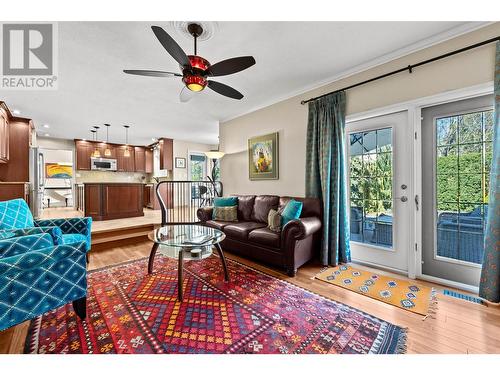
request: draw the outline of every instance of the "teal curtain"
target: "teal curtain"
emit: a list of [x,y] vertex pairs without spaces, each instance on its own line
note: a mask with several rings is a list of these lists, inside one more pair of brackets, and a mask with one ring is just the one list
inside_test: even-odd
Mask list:
[[335,266],[341,263],[350,262],[349,227],[347,213],[347,196],[345,154],[345,113],[346,99],[345,92],[343,91],[309,102],[309,109],[307,135],[306,160],[306,196],[315,197],[322,199],[323,211],[323,235],[320,256],[321,264]]
[[490,185],[488,210],[485,234],[485,249],[480,282],[479,295],[486,300],[497,303],[500,302],[500,128],[500,42],[497,42],[496,47],[495,76],[494,80],[495,100],[495,122],[493,144],[493,153],[490,177]]

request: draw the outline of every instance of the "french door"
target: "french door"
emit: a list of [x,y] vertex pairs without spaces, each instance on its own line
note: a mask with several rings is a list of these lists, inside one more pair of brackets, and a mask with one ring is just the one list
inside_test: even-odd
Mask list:
[[422,274],[428,276],[472,286],[478,286],[484,250],[484,233],[488,206],[489,174],[491,166],[494,117],[492,94],[480,97],[443,104],[422,109],[422,147],[421,151],[422,169]]
[[408,127],[408,111],[395,113],[351,122],[346,124],[347,141],[349,201],[350,207],[350,242],[353,261],[404,272],[408,272],[408,256],[411,246],[411,226],[414,200],[412,179],[413,157],[412,131]]

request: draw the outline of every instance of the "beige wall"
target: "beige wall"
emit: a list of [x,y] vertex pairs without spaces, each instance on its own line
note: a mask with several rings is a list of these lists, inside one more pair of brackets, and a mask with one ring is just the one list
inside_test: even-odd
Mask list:
[[[472,44],[500,35],[500,23],[497,22],[484,28],[431,47],[322,87],[221,124],[220,129],[221,150],[227,153],[222,160],[222,178],[225,194],[240,193],[288,195],[303,196],[305,192],[305,160],[307,113],[307,105],[301,105],[299,101],[356,83],[375,76]],[[347,115],[352,114],[464,87],[493,81],[495,44],[491,44],[415,69],[412,74],[403,73],[350,90],[347,94]],[[279,131],[280,172],[279,180],[265,181],[249,181],[248,174],[247,140],[251,137],[269,133]]]

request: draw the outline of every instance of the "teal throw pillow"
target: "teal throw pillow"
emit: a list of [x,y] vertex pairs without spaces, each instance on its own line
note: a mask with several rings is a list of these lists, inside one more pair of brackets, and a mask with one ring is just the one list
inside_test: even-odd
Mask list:
[[292,199],[287,204],[283,210],[281,214],[281,221],[282,227],[287,223],[292,220],[297,219],[299,218],[302,211],[303,205],[303,203]]
[[[238,197],[218,197],[214,199],[214,207],[226,207],[237,206],[238,204]],[[215,216],[216,210],[213,210],[212,219],[215,219]]]

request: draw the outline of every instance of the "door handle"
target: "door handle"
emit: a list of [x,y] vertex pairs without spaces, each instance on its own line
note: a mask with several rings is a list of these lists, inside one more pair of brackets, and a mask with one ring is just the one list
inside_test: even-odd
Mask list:
[[407,202],[408,200],[407,196],[402,196],[400,197],[396,197],[393,199],[397,199],[402,201],[403,202]]

